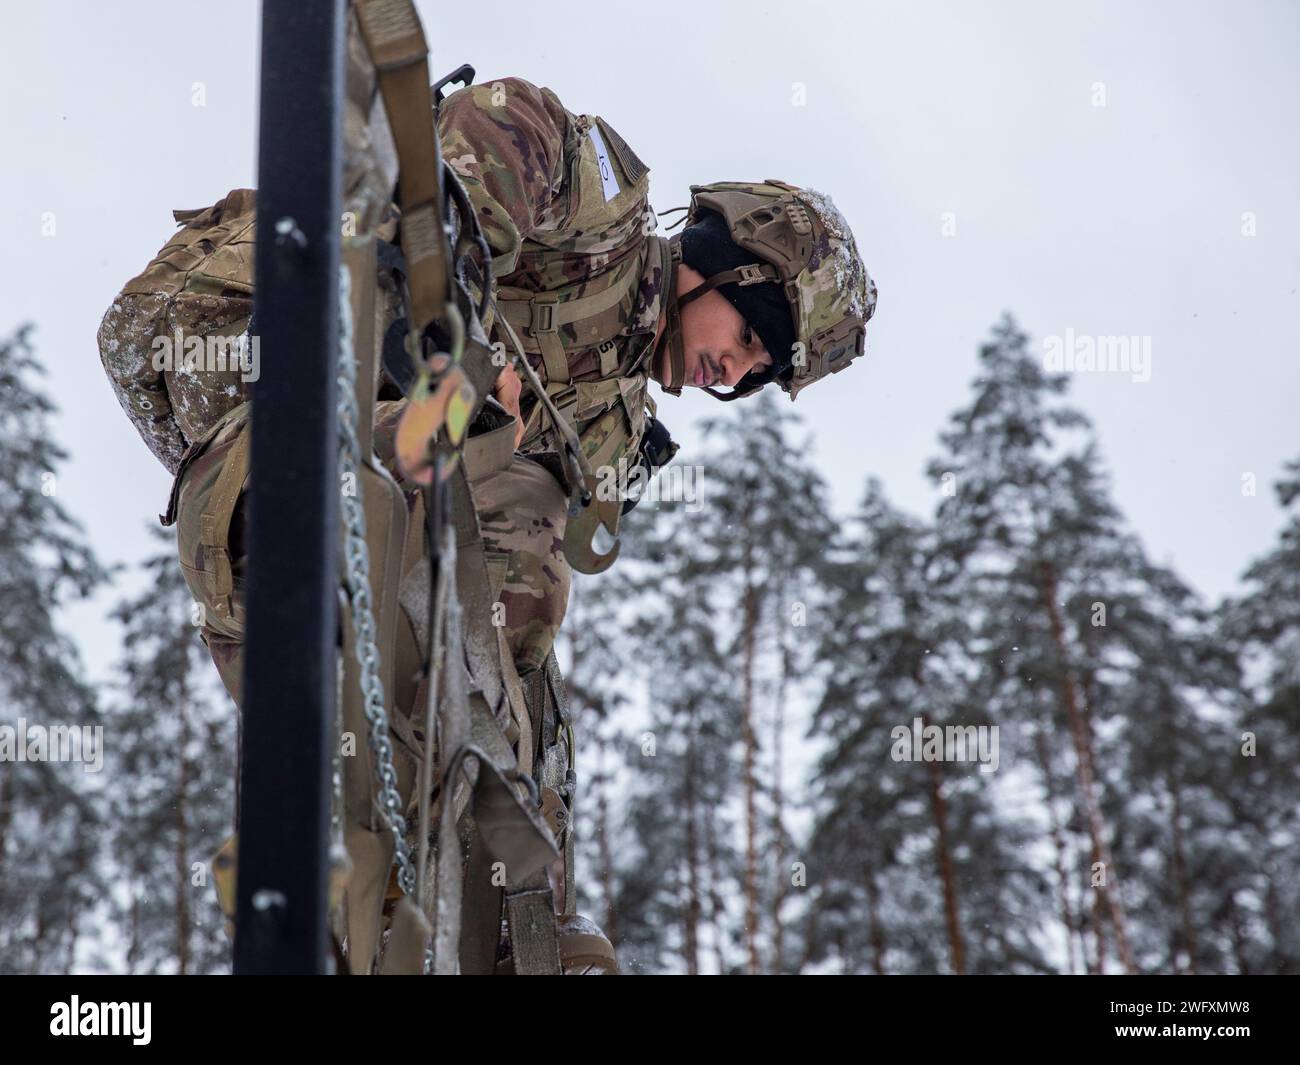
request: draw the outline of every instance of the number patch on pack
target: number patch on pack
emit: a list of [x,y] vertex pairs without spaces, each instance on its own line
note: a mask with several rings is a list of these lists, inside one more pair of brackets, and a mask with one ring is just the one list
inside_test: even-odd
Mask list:
[[596,153],[600,174],[604,198],[607,203],[618,196],[621,190],[614,168],[602,136],[596,126],[592,125],[588,132]]

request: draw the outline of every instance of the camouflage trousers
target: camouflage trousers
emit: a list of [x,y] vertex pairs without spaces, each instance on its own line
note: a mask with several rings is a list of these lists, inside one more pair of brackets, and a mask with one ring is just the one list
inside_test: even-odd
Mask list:
[[[562,551],[568,500],[552,474],[539,462],[513,451],[514,424],[468,440],[464,460],[476,511],[496,624],[501,628],[524,690],[538,692],[547,685],[546,663],[567,609],[571,571]],[[200,613],[202,635],[224,683],[238,706],[242,739],[242,679],[245,643],[247,568],[244,498],[249,480],[247,469],[248,417],[246,408],[229,413],[207,438],[190,449],[178,473],[165,521],[176,524],[182,572]],[[418,813],[418,767],[424,743],[422,657],[417,628],[403,601],[392,646],[379,647],[394,662],[393,715],[390,731],[397,785],[410,827]],[[542,816],[561,844],[561,855],[544,871],[555,911],[561,970],[577,974],[619,972],[614,949],[596,926],[573,911],[572,841],[565,832],[571,807],[551,788],[543,785]],[[375,416],[375,451],[393,474],[392,437],[403,405],[378,403]],[[533,746],[533,779],[544,784],[558,738]],[[498,942],[494,972],[514,972],[513,927],[505,948]],[[382,870],[384,911],[402,895],[394,870]],[[403,583],[424,561],[422,546],[404,552]],[[234,918],[234,880],[227,870],[223,903],[230,928]],[[365,848],[353,873],[364,898]],[[422,507],[418,491],[406,493],[409,514]],[[232,839],[223,847],[228,871],[234,854]],[[423,538],[419,520],[408,534]],[[514,753],[523,758],[522,736]],[[506,928],[493,913],[492,925]],[[536,696],[526,712],[545,698]],[[466,892],[478,898],[467,880]]]
[[[467,467],[488,563],[505,570],[493,621],[503,628],[520,677],[543,666],[557,636],[567,605],[572,572],[562,552],[567,500],[560,486],[544,467],[504,444],[467,453]],[[249,477],[228,469],[232,461],[246,465],[248,406],[232,411],[207,438],[191,447],[177,475],[165,524],[176,523],[181,568],[198,609],[202,637],[235,704],[241,705],[247,571],[244,499]],[[391,441],[404,401],[377,403],[375,427],[376,452],[395,475]],[[401,642],[414,646],[414,629],[403,614]],[[393,654],[399,663],[411,656],[400,648],[380,648],[381,654]],[[395,704],[407,712],[411,709],[399,685]],[[514,427],[489,433],[498,445]],[[414,506],[417,494],[408,491],[408,506]]]

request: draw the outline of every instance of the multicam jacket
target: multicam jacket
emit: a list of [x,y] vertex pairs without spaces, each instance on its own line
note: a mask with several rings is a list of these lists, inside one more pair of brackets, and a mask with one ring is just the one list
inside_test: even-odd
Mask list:
[[[510,321],[562,414],[577,428],[592,467],[616,462],[623,453],[634,453],[644,428],[646,410],[655,411],[646,386],[670,268],[667,241],[651,235],[655,218],[647,203],[648,170],[603,118],[567,112],[554,93],[514,77],[465,88],[449,97],[440,110],[439,125],[444,156],[464,182],[490,246],[501,314]],[[558,449],[558,439],[532,396],[525,394],[525,451]],[[508,343],[500,322],[491,322],[490,334],[496,342]]]
[[[493,341],[508,344],[498,314],[508,319],[563,415],[578,431],[593,468],[634,456],[653,402],[647,394],[647,377],[670,268],[667,241],[652,235],[654,217],[647,204],[648,170],[604,119],[567,112],[554,93],[516,77],[463,88],[449,96],[439,109],[438,124],[443,154],[465,185],[491,250],[497,291],[496,311],[486,324]],[[123,407],[156,456],[175,474],[187,447],[211,431],[221,417],[250,399],[251,375],[236,367],[199,373],[182,358],[159,367],[152,345],[157,336],[243,333],[252,311],[254,193],[239,189],[205,211],[175,212],[182,227],[141,275],[128,283],[103,319],[99,334],[101,358]],[[558,450],[560,442],[534,397],[524,393],[525,451]]]

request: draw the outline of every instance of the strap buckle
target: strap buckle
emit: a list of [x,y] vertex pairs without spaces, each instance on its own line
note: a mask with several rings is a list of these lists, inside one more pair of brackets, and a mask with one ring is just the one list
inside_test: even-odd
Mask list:
[[739,286],[744,286],[766,282],[767,280],[763,273],[763,266],[760,264],[746,264],[738,267],[737,272],[741,275],[741,279],[738,283]]
[[431,89],[435,102],[435,107],[441,104],[446,96],[445,90],[450,83],[459,82],[464,87],[471,85],[476,74],[474,66],[464,63],[432,85]]
[[530,304],[531,310],[530,333],[534,335],[541,333],[551,333],[556,331],[553,323],[555,303],[546,301],[534,301]]

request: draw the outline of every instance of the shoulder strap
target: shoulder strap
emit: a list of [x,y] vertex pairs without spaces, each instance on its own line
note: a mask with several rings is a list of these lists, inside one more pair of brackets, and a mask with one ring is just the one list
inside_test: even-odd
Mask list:
[[441,156],[432,116],[434,111],[427,60],[427,45],[420,21],[411,0],[356,0],[360,28],[372,56],[398,156],[400,172],[401,241],[406,260],[411,298],[412,329],[419,335],[443,310],[448,291],[448,271],[445,259],[441,193]]

